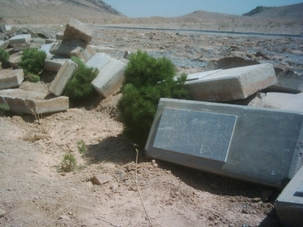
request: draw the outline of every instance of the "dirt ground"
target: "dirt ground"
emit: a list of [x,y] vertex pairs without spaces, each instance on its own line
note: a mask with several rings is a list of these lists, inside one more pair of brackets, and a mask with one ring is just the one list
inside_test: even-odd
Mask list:
[[[21,115],[7,114],[0,117],[0,226],[24,227],[49,226],[155,226],[224,226],[233,227],[264,226],[280,226],[273,204],[280,191],[265,186],[243,182],[191,169],[165,162],[148,159],[140,149],[137,165],[136,162],[136,150],[121,134],[123,125],[116,120],[116,102],[122,94],[118,94],[103,100],[99,98],[80,107],[72,107],[67,111],[36,117],[29,115]],[[101,29],[95,32],[92,44],[105,49],[112,57],[121,58],[126,50],[143,49],[156,56],[169,56],[182,72],[194,72],[205,69],[205,63],[217,57],[232,56],[247,56],[264,62],[252,53],[261,50],[269,56],[269,61],[282,69],[296,70],[300,72],[302,65],[298,59],[302,56],[302,40],[286,37],[258,37],[204,34],[186,34],[175,32],[140,31]],[[63,173],[59,168],[65,152],[72,152],[77,158],[77,167],[73,172]],[[77,148],[77,143],[82,140],[86,143],[87,157],[82,157]]]

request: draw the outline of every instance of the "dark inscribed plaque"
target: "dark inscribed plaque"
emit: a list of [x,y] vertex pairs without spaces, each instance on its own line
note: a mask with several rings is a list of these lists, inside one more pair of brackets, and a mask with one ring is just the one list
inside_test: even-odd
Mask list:
[[227,156],[233,133],[237,117],[233,115],[221,114],[198,111],[164,108],[156,134],[153,147],[165,150],[182,153],[186,154],[219,161],[226,162]]

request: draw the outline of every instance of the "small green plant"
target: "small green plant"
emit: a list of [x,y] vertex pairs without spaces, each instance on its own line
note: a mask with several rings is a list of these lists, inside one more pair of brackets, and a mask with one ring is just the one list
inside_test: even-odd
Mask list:
[[73,171],[76,167],[77,163],[75,156],[70,152],[66,152],[63,157],[63,159],[61,163],[61,170],[65,172],[69,172]]
[[124,77],[125,78],[122,90],[123,95],[122,96],[118,103],[119,118],[123,125],[123,134],[134,143],[140,145],[144,145],[147,139],[160,98],[187,98],[187,92],[184,88],[183,85],[186,79],[186,75],[182,74],[177,80],[174,79],[176,72],[176,68],[170,60],[164,57],[157,59],[148,55],[147,53],[139,50],[137,53],[130,55],[130,59],[125,71]]
[[3,69],[11,67],[9,65],[9,53],[4,50],[0,48],[0,59],[1,65]]
[[0,105],[0,116],[4,114],[5,112],[9,111],[10,108],[8,104],[7,103],[3,103],[1,104]]
[[25,78],[32,81],[33,82],[38,80],[38,77],[37,79],[38,76],[40,81],[39,73],[43,70],[44,65],[44,61],[46,58],[46,53],[43,51],[35,49],[25,49],[22,53],[21,57],[21,61],[19,63],[19,67],[23,69],[24,70]]
[[77,146],[79,153],[83,156],[81,157],[85,158],[87,153],[87,148],[85,142],[82,140],[81,140],[77,142]]
[[88,67],[82,62],[80,58],[74,57],[70,58],[76,63],[77,63],[78,67],[75,72],[73,77],[67,84],[65,90],[65,95],[69,97],[70,101],[77,103],[82,102],[98,94],[91,83],[96,77],[98,73],[98,69],[94,68]]

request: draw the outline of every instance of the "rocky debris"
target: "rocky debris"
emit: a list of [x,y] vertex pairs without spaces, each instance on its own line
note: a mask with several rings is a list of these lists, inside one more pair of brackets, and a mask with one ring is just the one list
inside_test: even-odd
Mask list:
[[66,28],[63,35],[62,42],[65,42],[73,40],[79,39],[86,43],[87,45],[92,39],[93,29],[89,26],[74,18],[71,18],[69,22],[66,26]]
[[19,87],[22,82],[23,82],[24,78],[24,74],[22,69],[18,69],[14,70],[10,69],[0,70],[0,90],[3,89]]
[[0,209],[0,218],[4,217],[6,215],[6,211],[2,209]]

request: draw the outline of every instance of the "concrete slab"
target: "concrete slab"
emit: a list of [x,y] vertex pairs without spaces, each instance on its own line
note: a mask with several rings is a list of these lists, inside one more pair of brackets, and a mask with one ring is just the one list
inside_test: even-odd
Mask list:
[[0,89],[5,89],[19,87],[22,82],[24,79],[24,74],[23,69],[18,69],[14,70],[10,69],[4,69],[0,70]]
[[76,63],[71,60],[67,60],[62,67],[61,67],[56,76],[52,82],[49,88],[50,93],[51,93],[57,96],[60,96],[63,92],[66,86],[66,84],[72,77],[74,73],[78,66]]
[[20,114],[24,113],[29,114],[34,114],[32,113],[38,114],[58,112],[67,110],[69,107],[69,101],[68,97],[63,96],[54,98],[50,98],[45,94],[36,92],[26,91],[19,89],[9,89],[5,90],[0,90],[0,104],[5,104],[9,105],[11,111]]
[[87,61],[85,65],[88,67],[96,68],[100,71],[103,68],[110,62],[112,58],[108,55],[104,53],[99,53],[95,54],[89,61]]
[[110,62],[104,67],[100,70],[97,76],[92,82],[93,87],[96,89],[99,94],[105,98],[106,98],[118,91],[121,87],[124,79],[124,71],[126,67],[126,64],[118,60],[112,58]]
[[54,43],[50,50],[50,53],[55,55],[59,55],[64,57],[68,57],[69,58],[73,56],[78,57],[82,59],[86,62],[92,58],[96,53],[96,51],[88,45],[80,40],[74,40],[72,41],[63,43],[59,42]]
[[282,189],[288,181],[292,178],[303,164],[303,160],[301,156],[303,140],[303,114],[276,110],[235,105],[161,98],[159,103],[157,112],[154,119],[145,148],[147,156],[197,169],[238,179],[266,185]]
[[52,58],[50,59],[46,59],[44,62],[44,70],[51,71],[55,71],[55,72],[60,70],[60,69],[68,59],[64,58]]
[[215,72],[214,70],[207,75],[203,74],[200,78],[198,74],[188,75],[189,80],[185,82],[185,88],[189,91],[189,95],[195,100],[203,101],[222,102],[231,101],[233,100],[244,99],[258,91],[277,83],[277,80],[273,66],[270,64],[259,64],[257,65],[247,66],[223,70]]
[[9,39],[9,43],[10,45],[14,44],[29,43],[31,40],[31,35],[29,34],[23,34],[21,35],[16,35],[12,37]]
[[302,166],[301,168],[289,183],[284,189],[275,202],[275,206],[277,213],[282,225],[285,226],[297,227],[301,227],[303,222],[303,168]]
[[50,51],[53,45],[53,43],[49,44],[44,44],[38,49],[45,52],[47,57],[45,58],[48,59],[49,59],[54,55],[50,53]]
[[269,92],[265,94],[262,97],[264,103],[264,107],[271,108],[286,110],[302,112],[303,114],[303,93],[296,94],[292,94],[275,92]]
[[31,47],[30,43],[20,43],[18,44],[11,44],[12,47],[14,52],[22,51]]
[[0,49],[4,49],[3,50],[7,48],[9,44],[9,41],[8,40],[4,41],[0,40]]
[[66,26],[66,28],[63,35],[62,42],[65,42],[76,39],[79,39],[86,43],[89,43],[92,39],[93,29],[89,26],[74,18],[71,18],[69,22]]

